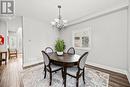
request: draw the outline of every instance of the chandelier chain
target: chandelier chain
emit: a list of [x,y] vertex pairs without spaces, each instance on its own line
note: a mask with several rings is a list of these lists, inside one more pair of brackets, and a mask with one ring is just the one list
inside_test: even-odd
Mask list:
[[55,22],[51,22],[52,26],[58,28],[56,29],[60,30],[64,28],[67,21],[62,19],[61,12],[61,5],[58,5],[58,11],[59,9],[58,13],[59,12],[58,18],[53,21]]

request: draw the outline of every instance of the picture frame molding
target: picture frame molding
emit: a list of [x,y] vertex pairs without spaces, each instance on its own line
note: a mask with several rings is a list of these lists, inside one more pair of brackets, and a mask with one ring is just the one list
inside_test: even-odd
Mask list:
[[[87,51],[91,50],[91,27],[88,27],[83,29],[77,30],[72,31],[72,45],[75,49],[82,50],[89,50]],[[74,43],[75,39],[74,40],[75,34],[76,33],[80,32],[78,33],[82,32],[86,32],[87,31],[88,32],[89,40],[89,47],[83,48],[85,47],[75,47]]]

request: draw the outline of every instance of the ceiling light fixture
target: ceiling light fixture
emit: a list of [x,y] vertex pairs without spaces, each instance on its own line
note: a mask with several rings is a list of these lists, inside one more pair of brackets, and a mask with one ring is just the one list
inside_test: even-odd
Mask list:
[[63,29],[64,28],[66,23],[67,23],[67,20],[63,20],[61,16],[61,15],[60,11],[61,12],[60,8],[61,10],[61,5],[58,5],[59,13],[58,18],[57,18],[53,20],[55,21],[51,22],[52,26],[58,29],[59,30]]

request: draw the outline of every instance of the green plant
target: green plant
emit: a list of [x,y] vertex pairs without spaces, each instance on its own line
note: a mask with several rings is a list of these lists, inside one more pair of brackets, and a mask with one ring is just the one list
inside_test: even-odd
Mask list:
[[65,45],[64,40],[62,40],[58,39],[57,41],[56,39],[55,50],[58,52],[63,52],[65,48]]

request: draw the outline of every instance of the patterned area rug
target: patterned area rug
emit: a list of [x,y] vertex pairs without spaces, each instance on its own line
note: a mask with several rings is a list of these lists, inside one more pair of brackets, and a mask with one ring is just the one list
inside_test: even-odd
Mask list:
[[[43,65],[39,65],[31,68],[25,69],[24,69],[21,73],[24,85],[24,87],[64,87],[63,82],[61,75],[61,72],[60,71],[56,73],[53,73],[52,78],[52,84],[53,85],[49,86],[49,75],[48,73],[45,79],[44,78]],[[108,87],[109,79],[109,74],[104,73],[99,71],[88,68],[86,68],[85,73],[85,82],[86,82],[84,85],[82,78],[82,76],[79,80],[79,87]],[[67,87],[76,87],[76,80],[73,78],[69,76],[67,76],[67,83],[66,81]]]

